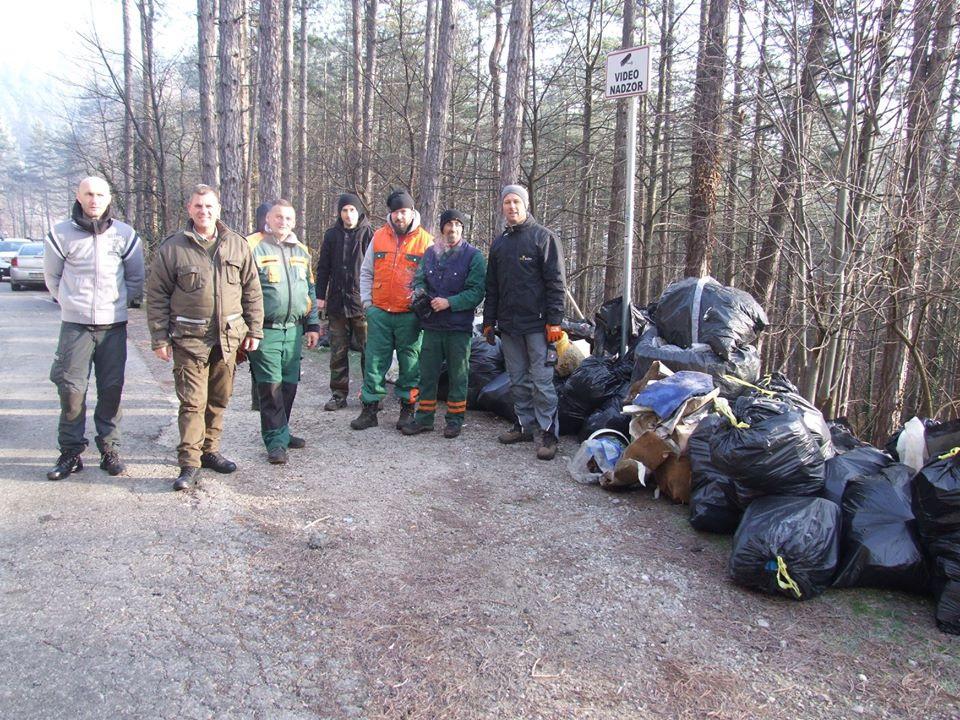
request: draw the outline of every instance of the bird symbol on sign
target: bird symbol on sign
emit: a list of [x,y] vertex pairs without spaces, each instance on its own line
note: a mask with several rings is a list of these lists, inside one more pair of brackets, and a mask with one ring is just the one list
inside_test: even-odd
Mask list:
[[623,67],[628,64],[628,63],[632,57],[632,53],[628,53],[621,61],[620,63],[621,67]]

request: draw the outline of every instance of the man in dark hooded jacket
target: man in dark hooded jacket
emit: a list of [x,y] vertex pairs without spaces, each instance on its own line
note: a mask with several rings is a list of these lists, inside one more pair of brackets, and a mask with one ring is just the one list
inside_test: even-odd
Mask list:
[[348,352],[351,346],[360,350],[362,368],[367,328],[360,296],[359,279],[362,260],[373,235],[373,231],[364,213],[359,198],[352,193],[343,193],[338,199],[338,217],[336,223],[325,232],[316,270],[316,290],[319,309],[326,310],[329,323],[330,363],[330,385],[332,396],[324,405],[324,410],[333,411],[346,406],[349,389],[349,363]]

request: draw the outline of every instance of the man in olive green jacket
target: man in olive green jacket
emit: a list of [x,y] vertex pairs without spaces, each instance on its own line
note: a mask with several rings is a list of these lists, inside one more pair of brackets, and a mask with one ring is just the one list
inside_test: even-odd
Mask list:
[[221,222],[219,196],[214,189],[204,184],[194,188],[187,206],[190,218],[185,229],[166,238],[155,254],[147,287],[147,316],[154,352],[162,361],[173,359],[176,392],[180,403],[178,419],[180,440],[177,450],[180,474],[174,485],[174,490],[183,490],[196,484],[200,466],[224,473],[233,472],[237,466],[219,453],[223,416],[232,392],[237,350],[254,351],[263,335],[263,302],[258,273],[246,240]]

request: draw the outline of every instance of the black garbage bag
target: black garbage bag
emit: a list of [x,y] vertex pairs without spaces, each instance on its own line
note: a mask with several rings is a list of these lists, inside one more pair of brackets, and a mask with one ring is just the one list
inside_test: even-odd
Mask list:
[[467,409],[480,409],[477,402],[478,396],[483,388],[505,371],[505,365],[503,357],[500,338],[496,338],[496,345],[490,345],[483,336],[473,336],[471,340],[471,350],[468,380]]
[[629,439],[629,426],[632,416],[621,413],[623,403],[621,394],[610,399],[602,406],[589,415],[582,425],[578,435],[578,441],[582,443],[585,440],[597,430],[606,429],[616,430]]
[[744,429],[728,424],[712,436],[710,443],[713,462],[720,471],[730,476],[734,481],[738,505],[745,507],[758,497],[770,495],[803,496],[818,494],[823,489],[824,475],[824,461],[817,438],[804,424],[803,412],[784,402],[764,397],[741,396],[733,404],[733,413],[739,421],[750,425]]
[[[618,297],[604,303],[595,314],[595,329],[592,346],[592,354],[596,356],[607,355],[617,355],[620,349],[623,305],[622,297]],[[630,313],[631,326],[629,330],[627,348],[633,347],[646,324],[647,320],[642,309],[634,306],[631,302]]]
[[594,325],[586,321],[575,321],[564,318],[561,323],[561,329],[566,332],[570,340],[574,341],[583,339],[592,342],[595,334],[595,329]]
[[894,462],[889,456],[877,449],[869,445],[864,447],[860,447],[827,460],[824,465],[824,488],[821,496],[841,506],[843,496],[847,483],[851,480],[861,476],[874,475]]
[[861,440],[854,435],[853,430],[846,419],[842,417],[827,422],[830,431],[832,443],[836,453],[840,454],[845,453],[860,447],[872,447],[866,442]]
[[932,558],[931,587],[938,600],[936,620],[939,629],[952,634],[960,634],[960,453],[942,459],[938,457],[926,464],[914,478],[912,485],[912,508],[916,518],[922,547]]
[[805,497],[766,496],[753,502],[746,510],[734,537],[729,572],[735,583],[772,595],[781,595],[796,600],[807,600],[817,596],[829,587],[837,566],[841,514],[839,506],[821,498]]
[[558,412],[560,416],[560,434],[577,434],[588,417],[596,410],[613,398],[617,397],[624,380],[622,369],[624,365],[615,358],[601,358],[592,356],[584,359],[581,364],[566,380],[558,400]]
[[[924,428],[925,459],[931,459],[945,453],[954,447],[960,446],[960,419],[955,419],[942,422],[928,418],[920,418]],[[897,444],[904,429],[902,427],[888,439],[884,447],[885,451],[898,461],[902,460],[897,450]]]
[[926,561],[920,547],[915,518],[911,509],[910,486],[914,474],[911,468],[901,464],[893,464],[873,475],[863,475],[849,481],[843,495],[842,508],[843,524],[840,543],[840,558],[837,575],[833,583],[835,587],[874,587],[924,593],[927,587]]
[[760,357],[755,347],[747,346],[737,349],[730,354],[729,359],[723,360],[709,348],[685,349],[667,343],[659,336],[655,325],[648,323],[633,350],[634,363],[632,379],[636,380],[644,376],[654,361],[659,361],[675,372],[688,370],[706,373],[712,376],[716,387],[720,389],[721,396],[730,399],[737,397],[745,391],[745,387],[727,380],[725,376],[729,375],[751,383],[757,382],[760,372]]
[[817,438],[825,459],[833,457],[836,453],[832,445],[830,429],[822,413],[809,401],[801,395],[798,389],[783,373],[778,371],[764,376],[757,380],[756,386],[764,390],[775,394],[775,399],[781,400],[802,411],[805,425]]
[[480,391],[477,402],[479,409],[492,412],[513,423],[517,421],[511,389],[511,382],[508,374],[504,372],[491,381]]
[[704,417],[688,440],[687,453],[691,463],[692,473],[689,522],[696,530],[722,534],[734,534],[743,513],[735,501],[735,492],[732,479],[717,469],[711,460],[710,439],[719,428],[729,424],[725,417],[712,414]]
[[731,287],[723,286],[711,277],[699,278],[686,278],[670,284],[657,301],[649,306],[648,311],[660,334],[669,343],[685,349],[698,342],[707,344],[722,359],[727,360],[737,348],[752,344],[768,323],[764,310],[748,292]]

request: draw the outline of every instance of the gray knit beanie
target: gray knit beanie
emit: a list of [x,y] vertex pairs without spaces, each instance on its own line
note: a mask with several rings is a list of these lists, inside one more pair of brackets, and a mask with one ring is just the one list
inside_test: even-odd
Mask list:
[[501,204],[508,194],[515,194],[521,199],[524,205],[525,209],[529,209],[529,198],[527,190],[523,186],[515,184],[503,186],[500,198]]

